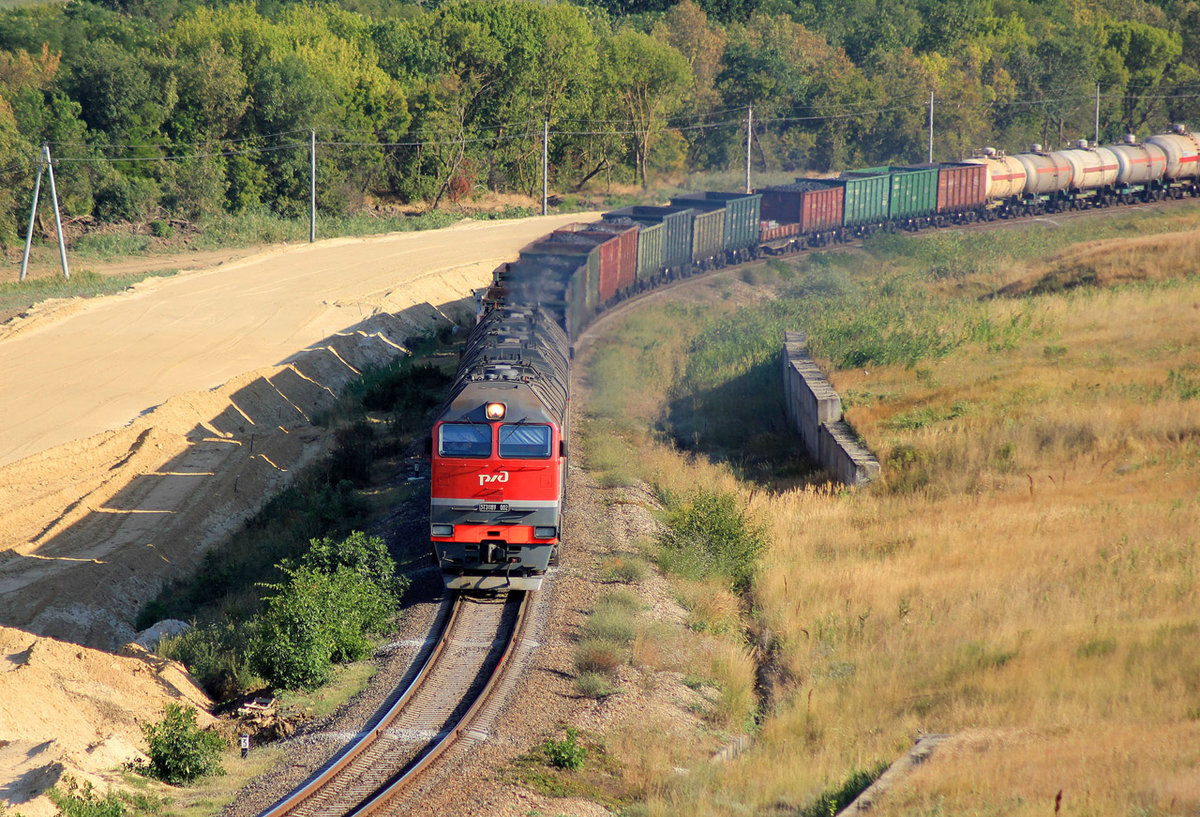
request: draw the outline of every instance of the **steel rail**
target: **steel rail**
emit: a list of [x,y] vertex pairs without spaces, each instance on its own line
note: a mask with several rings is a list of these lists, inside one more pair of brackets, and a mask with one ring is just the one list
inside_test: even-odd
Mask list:
[[449,730],[396,777],[359,806],[348,813],[347,817],[364,817],[374,813],[397,796],[423,773],[469,729],[480,712],[490,701],[496,689],[508,670],[511,657],[522,641],[529,618],[528,613],[531,606],[529,593],[524,593],[508,642],[485,684],[474,701],[455,726]]

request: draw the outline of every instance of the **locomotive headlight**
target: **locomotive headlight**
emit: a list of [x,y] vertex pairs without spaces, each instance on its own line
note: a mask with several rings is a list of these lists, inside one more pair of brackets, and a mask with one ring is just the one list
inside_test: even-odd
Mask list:
[[454,535],[454,524],[433,524],[431,527],[431,535],[437,537],[449,537]]
[[503,403],[497,402],[487,403],[485,409],[485,415],[488,421],[495,421],[502,420],[505,416],[507,406]]
[[544,527],[536,526],[538,527],[534,527],[533,534],[534,538],[545,539],[554,538],[556,534],[556,528],[552,526]]

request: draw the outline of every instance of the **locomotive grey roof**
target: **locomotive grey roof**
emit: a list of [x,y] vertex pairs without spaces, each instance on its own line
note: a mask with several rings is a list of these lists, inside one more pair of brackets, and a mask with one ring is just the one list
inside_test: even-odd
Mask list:
[[470,333],[454,381],[439,420],[487,422],[483,416],[484,404],[494,401],[504,402],[508,408],[505,421],[547,422],[564,423],[567,398],[568,341],[562,329],[545,313],[535,308],[518,308],[503,306],[490,311]]

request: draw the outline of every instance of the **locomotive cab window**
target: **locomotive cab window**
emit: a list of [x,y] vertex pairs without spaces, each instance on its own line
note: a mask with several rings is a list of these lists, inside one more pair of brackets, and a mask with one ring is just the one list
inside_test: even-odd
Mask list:
[[505,424],[499,428],[499,453],[502,458],[546,459],[551,457],[552,429],[547,425]]
[[464,458],[488,458],[492,451],[491,426],[485,424],[446,423],[439,427],[439,438],[438,451],[441,456]]

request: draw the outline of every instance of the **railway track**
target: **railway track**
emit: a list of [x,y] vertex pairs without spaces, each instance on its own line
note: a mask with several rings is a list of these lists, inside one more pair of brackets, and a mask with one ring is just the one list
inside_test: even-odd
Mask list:
[[260,813],[259,817],[334,817],[387,813],[429,766],[460,739],[485,739],[487,730],[470,728],[485,711],[499,707],[495,695],[523,636],[531,602],[526,593],[512,592],[503,597],[457,596],[442,615],[421,670],[369,728],[352,741],[324,767],[287,796]]

